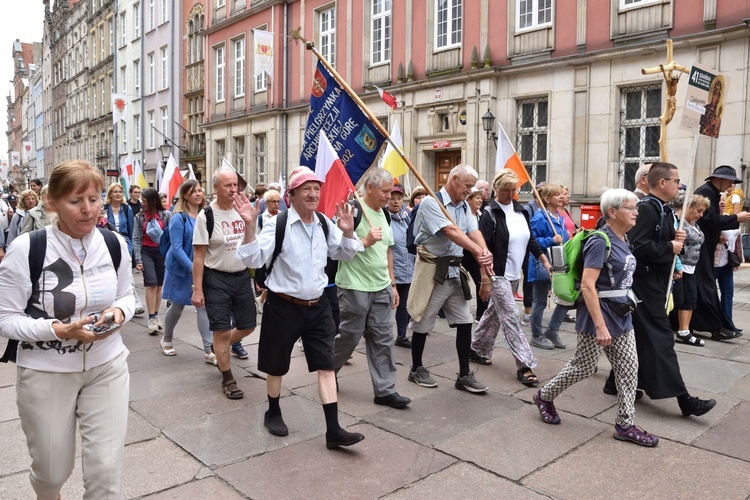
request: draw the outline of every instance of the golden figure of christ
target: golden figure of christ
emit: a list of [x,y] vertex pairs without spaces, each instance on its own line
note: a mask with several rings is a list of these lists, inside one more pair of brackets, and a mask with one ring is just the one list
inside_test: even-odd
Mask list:
[[674,115],[676,108],[676,94],[678,82],[682,73],[689,74],[689,69],[682,65],[676,64],[673,58],[673,44],[672,40],[666,40],[667,48],[666,60],[668,61],[666,65],[661,64],[657,67],[653,68],[645,68],[640,71],[644,75],[662,73],[666,83],[667,97],[663,112],[659,119],[661,124],[660,131],[660,137],[658,142],[660,147],[660,160],[665,162],[668,161],[666,142],[667,142],[667,126],[671,121]]

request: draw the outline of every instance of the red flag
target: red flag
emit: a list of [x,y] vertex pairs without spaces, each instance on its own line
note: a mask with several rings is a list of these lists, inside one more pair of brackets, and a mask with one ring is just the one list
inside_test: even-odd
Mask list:
[[348,198],[349,193],[354,191],[354,187],[349,177],[343,164],[323,131],[320,131],[316,162],[315,173],[322,182],[320,197],[320,202],[318,210],[331,219],[336,213],[336,204],[340,204]]
[[380,96],[386,104],[394,110],[398,108],[400,102],[396,97],[377,86],[375,86]]

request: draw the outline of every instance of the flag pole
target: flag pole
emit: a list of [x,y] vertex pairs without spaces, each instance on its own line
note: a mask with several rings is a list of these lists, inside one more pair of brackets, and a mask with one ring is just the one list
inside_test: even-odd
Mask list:
[[[431,196],[437,200],[436,196],[425,180],[413,165],[400,147],[393,141],[388,132],[361,99],[315,47],[314,43],[306,40],[300,33],[300,28],[291,31],[291,39],[298,39],[304,43],[307,50],[309,50],[317,57],[349,95],[357,104],[367,116],[372,123],[380,132],[399,155],[420,183]],[[455,222],[447,211],[442,203],[437,203],[444,215],[455,225]]]

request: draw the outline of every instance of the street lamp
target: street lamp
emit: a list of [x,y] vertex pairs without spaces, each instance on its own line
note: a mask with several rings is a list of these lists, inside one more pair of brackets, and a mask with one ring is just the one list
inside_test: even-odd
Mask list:
[[171,145],[166,142],[166,139],[163,144],[159,147],[163,163],[163,166],[166,166],[168,160],[171,153],[172,147]]
[[25,182],[26,187],[28,187],[31,176],[32,169],[27,166],[22,168],[22,170],[24,174]]
[[486,132],[488,140],[492,140],[497,147],[497,134],[494,130],[495,117],[488,108],[487,112],[481,117],[482,121],[483,129]]

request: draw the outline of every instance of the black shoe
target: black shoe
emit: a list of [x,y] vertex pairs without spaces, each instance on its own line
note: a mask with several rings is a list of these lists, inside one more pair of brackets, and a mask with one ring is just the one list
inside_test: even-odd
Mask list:
[[329,449],[334,449],[343,446],[351,446],[365,439],[363,434],[349,432],[343,429],[339,429],[335,435],[326,434],[326,447]]
[[[603,390],[604,393],[609,395],[616,396],[618,395],[617,389],[605,383]],[[640,389],[637,389],[635,399],[638,400],[642,399],[644,395],[644,391]]]
[[742,332],[725,328],[723,328],[719,331],[711,332],[711,336],[712,340],[730,340],[741,336]]
[[685,401],[678,399],[679,406],[682,412],[683,416],[691,416],[689,415],[702,416],[708,412],[716,406],[716,402],[714,399],[704,400],[695,397],[689,396]]
[[442,308],[438,311],[438,315],[437,313],[438,318],[445,319],[446,317],[445,313]]
[[470,351],[469,357],[469,361],[477,363],[483,365],[491,365],[492,363],[490,358],[487,358],[482,356],[478,354],[472,349]]
[[410,398],[399,395],[396,391],[396,393],[389,394],[386,396],[374,396],[374,403],[380,405],[389,406],[392,408],[404,408],[411,402]]
[[412,348],[412,343],[410,339],[405,336],[403,337],[397,337],[395,344],[397,346],[410,349]]
[[264,418],[264,425],[272,435],[279,436],[287,436],[289,433],[288,429],[282,418],[281,414],[273,416],[269,416],[269,412],[266,410]]

